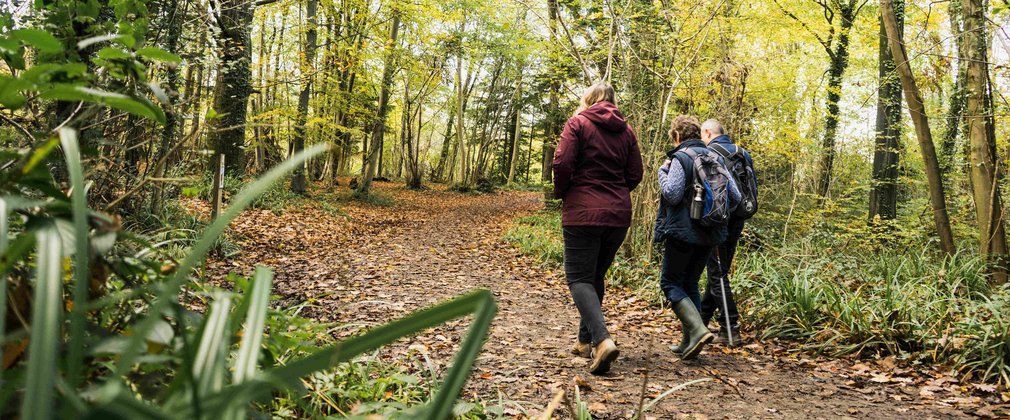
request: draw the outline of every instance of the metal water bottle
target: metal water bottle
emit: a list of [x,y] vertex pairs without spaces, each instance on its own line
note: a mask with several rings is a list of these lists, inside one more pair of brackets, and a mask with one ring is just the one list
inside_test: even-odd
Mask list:
[[690,215],[691,219],[696,220],[701,220],[704,216],[704,211],[705,203],[703,195],[703,188],[699,185],[695,183],[695,195],[691,203],[690,208]]

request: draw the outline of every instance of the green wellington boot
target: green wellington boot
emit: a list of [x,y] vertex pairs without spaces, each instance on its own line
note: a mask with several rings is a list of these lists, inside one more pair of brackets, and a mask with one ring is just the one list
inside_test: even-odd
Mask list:
[[694,359],[699,354],[706,344],[710,343],[714,338],[714,336],[703,323],[701,316],[694,304],[690,299],[683,299],[673,304],[673,310],[682,323],[682,329],[684,333],[686,341],[685,345],[678,347],[681,351],[681,358],[685,360]]
[[671,345],[671,351],[678,355],[683,353],[683,349],[688,345],[689,337],[687,334],[683,334],[683,336],[680,343],[676,345]]

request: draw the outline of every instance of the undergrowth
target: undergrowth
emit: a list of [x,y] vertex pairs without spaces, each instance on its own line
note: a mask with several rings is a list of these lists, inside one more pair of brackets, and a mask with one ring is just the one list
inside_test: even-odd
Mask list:
[[[419,348],[410,350],[406,355],[395,358],[381,357],[379,351],[339,365],[332,369],[316,372],[302,380],[304,391],[283,391],[261,409],[276,419],[329,418],[336,416],[378,416],[382,418],[397,418],[409,414],[409,409],[432,399],[438,388],[440,374],[425,351]],[[321,323],[298,315],[303,305],[271,311],[266,324],[267,333],[263,351],[281,365],[309,355],[336,342],[330,334],[337,326]],[[481,419],[502,415],[507,406],[522,408],[509,401],[502,400],[490,402],[475,397],[470,401],[459,400],[452,411],[456,419]]]
[[[900,244],[880,245],[886,235],[876,227],[872,233],[858,232],[866,227],[843,226],[849,231],[835,236],[821,235],[800,238],[780,244],[756,246],[753,234],[745,236],[736,261],[732,280],[742,313],[741,322],[760,337],[785,339],[798,343],[797,349],[833,356],[873,357],[891,354],[910,363],[946,364],[958,370],[965,378],[1010,385],[1010,286],[990,286],[982,260],[965,250],[946,260],[937,254],[934,242],[898,233]],[[560,265],[564,259],[559,212],[546,211],[518,219],[503,237],[523,252],[546,263]],[[629,258],[621,251],[608,276],[610,284],[635,291],[639,296],[657,305],[663,302],[658,287],[661,256],[654,250],[651,260]],[[960,249],[971,249],[970,244],[963,244]],[[755,229],[761,235],[763,225]]]
[[[250,207],[269,210],[276,214],[281,214],[290,205],[299,201],[305,197],[291,191],[288,182],[280,182],[269,187],[251,203]],[[181,196],[197,198],[210,202],[213,198],[213,175],[207,173],[195,183],[181,189]],[[224,179],[222,196],[225,203],[245,185],[251,180],[227,175]]]

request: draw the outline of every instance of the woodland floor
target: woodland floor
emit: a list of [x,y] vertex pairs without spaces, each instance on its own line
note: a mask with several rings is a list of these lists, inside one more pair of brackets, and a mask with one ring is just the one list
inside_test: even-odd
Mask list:
[[[633,415],[642,394],[643,375],[648,372],[647,398],[652,398],[675,385],[702,378],[716,379],[691,386],[667,397],[646,413],[649,418],[940,418],[999,415],[1009,409],[984,405],[971,388],[943,375],[895,366],[893,358],[867,361],[821,358],[787,351],[784,344],[758,343],[747,332],[748,346],[733,350],[710,346],[696,362],[681,362],[667,348],[679,339],[679,326],[670,310],[654,307],[625,291],[609,289],[605,305],[608,322],[622,352],[609,375],[596,378],[586,373],[587,360],[568,355],[578,321],[560,270],[523,255],[500,238],[514,218],[543,208],[536,193],[505,192],[486,195],[465,195],[437,189],[418,192],[379,182],[376,189],[393,200],[387,207],[354,202],[328,203],[316,199],[278,214],[265,210],[249,210],[236,222],[230,234],[242,247],[242,253],[229,262],[211,262],[210,272],[219,277],[228,272],[249,273],[253,265],[265,265],[276,270],[275,294],[281,296],[280,306],[311,302],[301,314],[345,326],[335,334],[342,337],[476,288],[492,289],[500,309],[466,392],[496,403],[500,396],[523,406],[531,416],[540,413],[558,389],[577,383],[596,418],[625,418]],[[383,357],[395,358],[420,344],[442,369],[448,364],[469,323],[463,319],[384,349]],[[557,414],[568,416],[563,407]]]

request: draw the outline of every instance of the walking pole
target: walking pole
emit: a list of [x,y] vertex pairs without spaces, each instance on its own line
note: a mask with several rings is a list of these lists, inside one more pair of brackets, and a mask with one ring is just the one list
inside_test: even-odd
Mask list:
[[728,308],[728,302],[727,298],[728,284],[726,280],[725,270],[722,268],[719,250],[719,246],[716,246],[715,252],[716,262],[719,268],[720,273],[719,280],[721,284],[721,295],[723,306],[723,313],[726,319],[727,337],[727,345],[732,348],[734,342],[732,328]]

